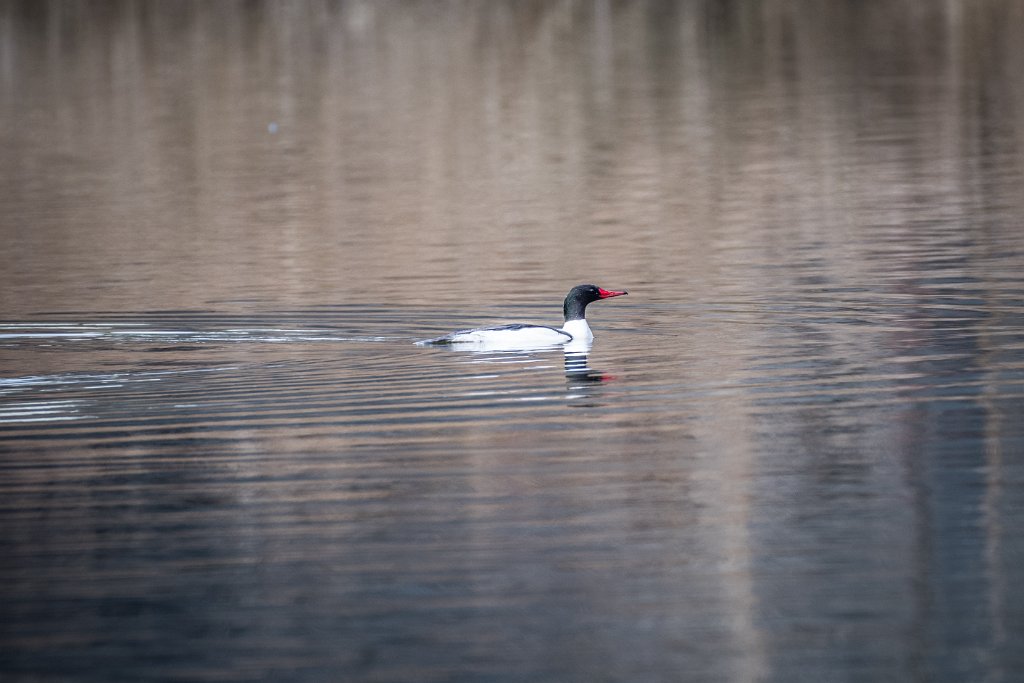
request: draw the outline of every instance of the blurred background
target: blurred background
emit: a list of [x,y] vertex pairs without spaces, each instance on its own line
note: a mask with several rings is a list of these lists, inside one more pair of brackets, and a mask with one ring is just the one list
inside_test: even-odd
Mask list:
[[[1024,191],[1024,4],[1014,0],[325,2],[0,1],[0,598],[0,678],[5,680],[728,681],[1018,681],[1024,654]],[[591,307],[594,373],[565,373],[561,351],[499,356],[447,353],[410,342],[474,323],[519,320],[559,324],[561,297],[579,281],[631,292]]]
[[[645,288],[660,301],[773,288],[781,277],[815,277],[837,286],[892,283],[899,268],[929,267],[921,242],[936,221],[959,221],[963,257],[997,257],[1008,239],[1019,246],[1023,85],[1024,11],[1016,2],[789,2],[486,2],[401,3],[255,2],[5,2],[0,10],[0,188],[3,197],[0,305],[9,313],[90,308],[175,308],[210,299],[258,298],[283,302],[484,301],[495,295],[560,298],[568,283],[587,280]],[[905,245],[883,260],[879,245]]]

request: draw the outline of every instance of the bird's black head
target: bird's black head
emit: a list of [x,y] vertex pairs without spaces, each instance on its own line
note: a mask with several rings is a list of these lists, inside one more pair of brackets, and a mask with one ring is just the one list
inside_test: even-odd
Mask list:
[[586,306],[590,303],[599,300],[628,294],[625,290],[621,291],[606,290],[591,284],[582,284],[571,288],[564,301],[563,310],[565,321],[584,319]]

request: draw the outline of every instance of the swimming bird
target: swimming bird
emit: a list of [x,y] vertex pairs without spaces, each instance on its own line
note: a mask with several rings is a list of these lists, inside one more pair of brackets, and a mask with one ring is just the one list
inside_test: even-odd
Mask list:
[[568,292],[563,304],[564,323],[561,328],[520,323],[463,330],[439,337],[416,342],[425,345],[465,345],[472,348],[505,349],[530,348],[563,345],[571,342],[586,343],[593,341],[593,334],[585,318],[586,305],[596,301],[626,295],[627,291],[607,290],[592,284],[582,284],[574,287]]

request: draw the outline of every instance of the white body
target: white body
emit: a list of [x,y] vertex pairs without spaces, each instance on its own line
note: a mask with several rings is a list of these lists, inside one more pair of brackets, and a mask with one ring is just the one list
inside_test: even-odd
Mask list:
[[450,343],[456,348],[478,351],[504,351],[525,350],[558,347],[572,340],[572,336],[554,328],[538,326],[530,326],[517,329],[491,329],[469,330],[452,335]]
[[[457,332],[444,339],[444,343],[461,349],[485,351],[509,351],[548,348],[566,345],[575,348],[582,346],[588,348],[593,339],[593,334],[586,321],[581,319],[566,322],[562,329],[542,326],[527,326],[507,328],[484,328]],[[420,343],[437,343],[436,339]]]

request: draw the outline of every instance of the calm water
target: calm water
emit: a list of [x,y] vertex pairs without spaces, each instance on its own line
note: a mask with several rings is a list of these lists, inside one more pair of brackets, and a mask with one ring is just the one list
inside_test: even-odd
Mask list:
[[[4,2],[0,10],[0,679],[7,681],[1018,681],[1024,668],[1024,74],[1024,14],[1018,2],[950,3],[296,3]],[[558,324],[564,292],[580,281],[631,292],[589,309],[597,339],[587,358],[548,351],[467,354],[412,342],[469,325],[523,320]]]

